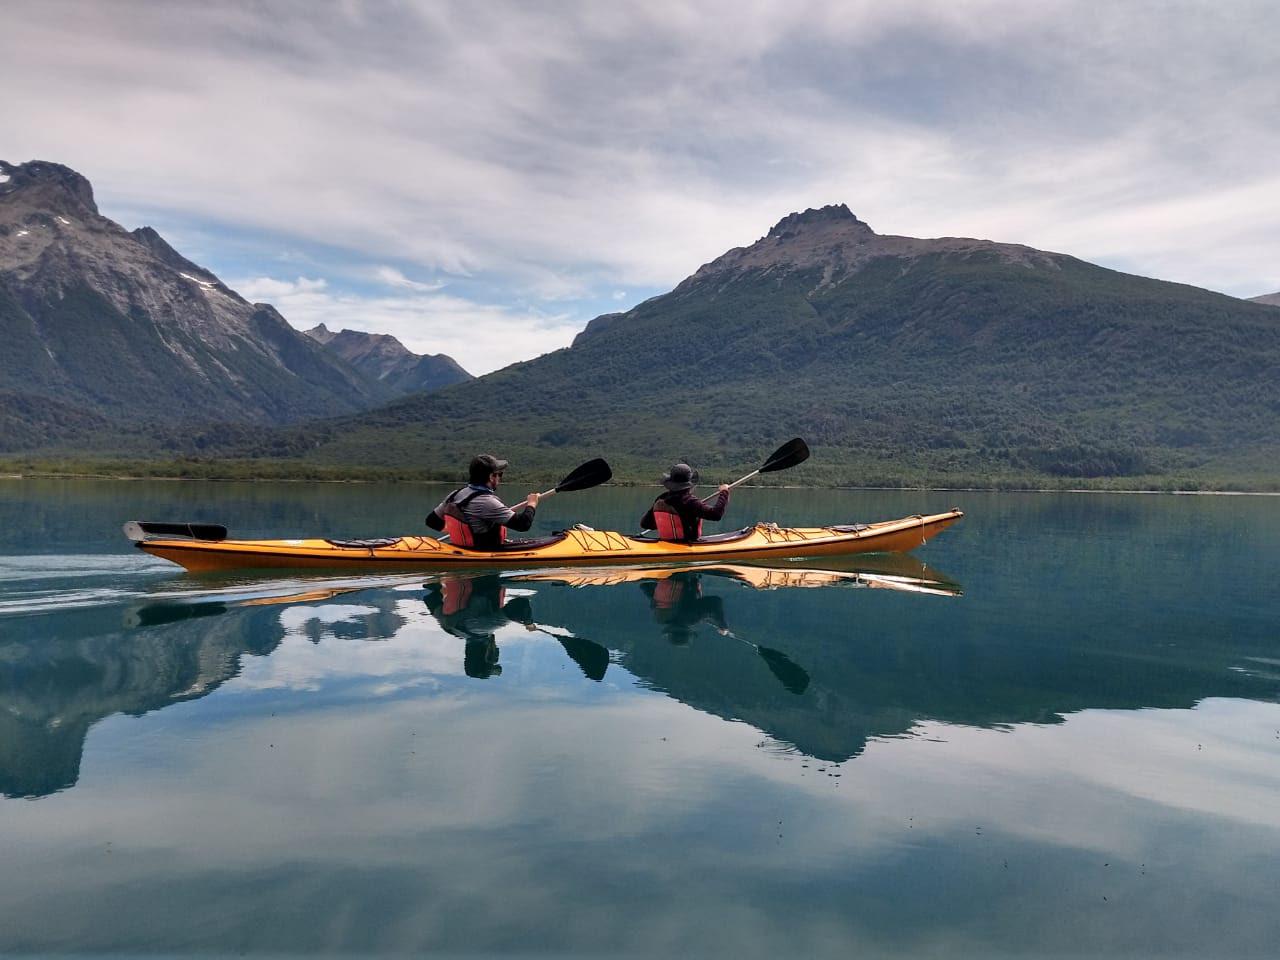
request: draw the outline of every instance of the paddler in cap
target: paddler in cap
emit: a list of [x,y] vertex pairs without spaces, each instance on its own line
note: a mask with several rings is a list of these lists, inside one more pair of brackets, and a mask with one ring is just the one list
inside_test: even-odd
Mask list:
[[508,508],[496,494],[508,462],[489,454],[479,454],[469,464],[469,483],[446,497],[426,519],[427,527],[446,531],[452,543],[461,546],[492,550],[499,549],[508,529],[524,533],[531,528],[540,495],[534,491],[521,503]]
[[702,536],[702,520],[721,520],[730,498],[730,490],[727,484],[719,484],[716,498],[708,505],[692,493],[699,479],[698,472],[685,462],[675,463],[662,477],[661,481],[667,492],[659,496],[641,520],[641,528],[656,530],[661,540],[680,542],[694,542]]

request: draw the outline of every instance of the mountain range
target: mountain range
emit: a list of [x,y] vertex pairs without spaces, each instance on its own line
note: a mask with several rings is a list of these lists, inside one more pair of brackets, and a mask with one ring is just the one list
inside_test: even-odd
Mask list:
[[974,238],[921,239],[877,234],[842,204],[788,215],[759,240],[704,265],[668,293],[591,321],[571,346],[435,394],[415,396],[379,410],[283,431],[272,446],[315,464],[399,467],[431,449],[434,463],[455,465],[480,448],[544,469],[605,451],[621,475],[642,478],[681,456],[710,467],[743,464],[743,450],[766,452],[781,438],[807,436],[816,456],[794,478],[853,484],[1076,482],[1095,478],[1180,478],[1191,483],[1276,482],[1280,431],[1280,314],[1274,308],[1179,284],[1119,273],[1066,255]]
[[[248,302],[209,271],[180,255],[150,226],[129,231],[99,213],[89,181],[67,166],[39,161],[15,165],[0,160],[0,401],[0,451],[55,445],[96,445],[132,431],[146,436],[179,424],[219,422],[279,424],[367,409],[396,397],[404,390],[364,371],[290,326],[270,304]],[[449,358],[429,358],[444,367]]]
[[1272,306],[1107,269],[1067,255],[981,239],[879,235],[841,203],[787,215],[757,241],[707,262],[669,292],[591,321],[570,346],[473,380],[447,357],[416,357],[392,337],[326,329],[295,332],[270,305],[249,303],[146,227],[130,232],[98,214],[87,179],[58,164],[0,165],[0,334],[10,346],[0,357],[0,449],[78,454],[253,460],[251,472],[370,471],[409,476],[451,476],[475,451],[490,449],[543,476],[604,453],[623,479],[649,479],[675,458],[726,471],[795,434],[808,438],[814,459],[788,477],[799,481],[867,485],[922,484],[1264,486],[1280,485],[1280,313]]

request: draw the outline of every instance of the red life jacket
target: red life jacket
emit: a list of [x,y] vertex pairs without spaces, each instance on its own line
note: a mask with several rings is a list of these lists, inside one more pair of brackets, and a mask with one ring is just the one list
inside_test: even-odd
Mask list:
[[[441,613],[448,616],[460,614],[466,610],[472,599],[475,580],[471,578],[446,577],[441,582],[441,588],[442,602]],[[501,587],[498,592],[496,604],[499,611],[505,602],[505,587]]]
[[[471,500],[480,495],[484,491],[473,491],[461,500],[454,500],[466,487],[452,493],[447,499],[443,512],[444,525],[451,542],[460,546],[475,547],[475,535],[462,510]],[[500,543],[506,540],[506,527],[501,525],[498,529],[498,539]]]
[[684,592],[685,582],[669,578],[661,581],[655,585],[653,597],[653,605],[655,609],[663,611],[674,609],[679,604]]
[[446,578],[441,583],[441,591],[443,601],[441,611],[444,615],[456,615],[466,608],[472,594],[472,580],[468,578]]
[[[652,509],[656,530],[660,540],[678,542],[690,542],[690,538],[686,536],[686,530],[684,520],[674,507],[660,497],[655,502]],[[702,534],[702,521],[700,517],[696,522],[693,540],[701,538]]]

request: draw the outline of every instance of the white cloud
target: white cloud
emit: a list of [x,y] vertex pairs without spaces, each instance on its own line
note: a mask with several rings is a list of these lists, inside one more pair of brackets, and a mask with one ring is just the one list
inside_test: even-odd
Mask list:
[[375,270],[376,278],[387,285],[422,292],[427,292],[441,289],[446,284],[442,283],[425,283],[409,279],[399,270],[393,267],[382,265]]
[[549,303],[608,298],[618,288],[666,289],[730,247],[750,243],[791,210],[843,201],[881,233],[979,236],[1030,243],[1164,277],[1247,294],[1280,287],[1273,158],[1280,149],[1280,104],[1272,41],[1280,16],[1275,6],[1110,5],[1081,18],[1078,6],[995,2],[820,3],[564,4],[555,10],[524,4],[362,6],[98,3],[69,0],[9,8],[0,45],[0,127],[8,160],[38,157],[65,161],[92,178],[104,210],[163,211],[205,224],[332,248],[332,260],[405,293],[428,293],[415,278],[485,277],[501,316],[489,316],[496,353],[538,314],[509,306],[530,297]]
[[236,291],[252,302],[266,302],[320,293],[328,287],[326,279],[312,279],[300,276],[292,281],[275,279],[267,277],[258,277],[239,281],[235,286]]
[[330,330],[350,329],[393,335],[412,351],[422,354],[446,353],[471,373],[479,375],[568,345],[583,325],[570,315],[475,302],[461,297],[413,289],[391,296],[367,296],[329,291],[327,281],[302,278],[292,281],[260,277],[229,284],[248,299],[269,301],[296,329],[308,329],[323,322]]

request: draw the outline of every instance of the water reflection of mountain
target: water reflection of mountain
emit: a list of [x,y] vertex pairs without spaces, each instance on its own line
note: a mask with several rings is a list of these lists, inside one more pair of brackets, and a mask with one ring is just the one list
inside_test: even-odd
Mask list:
[[[601,680],[616,662],[646,685],[707,714],[746,722],[809,756],[837,762],[860,754],[869,738],[903,734],[924,719],[977,726],[1056,721],[1065,713],[1091,708],[1189,707],[1212,695],[1274,700],[1276,683],[1262,670],[1241,669],[1272,654],[1267,638],[1206,632],[1193,621],[1164,620],[1159,633],[1135,630],[1096,596],[1083,606],[1080,594],[1046,589],[1032,598],[1038,618],[1018,609],[1002,620],[990,602],[976,613],[958,585],[910,557],[868,558],[830,569],[711,566],[681,569],[571,571],[439,578],[420,593],[362,588],[357,616],[306,619],[291,627],[316,642],[327,636],[374,640],[395,636],[405,624],[405,604],[419,605],[459,641],[458,657],[467,675],[501,683],[498,628],[515,623],[555,638],[587,679]],[[46,618],[38,638],[0,637],[0,794],[39,797],[75,783],[87,730],[98,720],[116,713],[135,715],[204,696],[238,674],[245,656],[270,656],[285,635],[281,617],[293,603],[322,604],[345,589],[235,602],[155,603],[125,611],[121,628],[102,633],[102,610],[66,611]]]
[[102,633],[102,610],[73,611],[42,619],[47,631],[34,638],[0,637],[0,794],[8,796],[42,796],[76,783],[84,741],[90,727],[102,718],[119,713],[136,716],[178,702],[203,697],[238,672],[243,655],[267,655],[277,646],[281,635],[277,615],[225,617],[222,602],[151,608],[146,629],[125,629]]
[[[115,714],[139,716],[175,703],[202,698],[239,673],[244,656],[269,656],[283,639],[279,598],[268,598],[265,605],[260,601],[155,602],[109,613],[122,627],[103,634],[103,610],[66,611],[41,618],[41,634],[35,638],[0,637],[0,795],[14,797],[43,796],[74,784],[78,778],[85,737],[95,722]],[[354,620],[331,624],[307,621],[299,630],[315,643],[327,632],[345,639],[383,639],[394,635],[404,622],[387,603]],[[333,596],[334,590],[293,596],[292,602],[316,601]]]
[[[768,577],[734,568],[690,570],[679,574],[688,614],[673,636],[671,611],[654,600],[657,587],[673,575],[636,570],[632,589],[603,573],[594,580],[581,574],[562,576],[564,587],[541,591],[536,598],[538,616],[576,631],[589,629],[615,652],[617,661],[647,684],[701,711],[748,723],[810,756],[838,762],[859,754],[871,737],[902,735],[923,719],[986,727],[1023,722],[1058,722],[1064,714],[1091,708],[1189,707],[1210,696],[1275,699],[1275,683],[1238,669],[1243,657],[1255,652],[1244,638],[1202,634],[1192,624],[1157,635],[1137,633],[1109,616],[1100,598],[1048,591],[1034,599],[1042,614],[1028,629],[1022,610],[1004,637],[990,611],[970,616],[964,603],[909,593],[959,593],[959,587],[911,557],[869,558],[814,590],[771,589]],[[777,650],[809,675],[811,682],[798,696],[757,652],[722,635],[726,629],[758,646]],[[839,586],[893,588],[850,594]],[[793,567],[784,571],[801,587],[804,580]],[[551,574],[526,578],[550,581]]]

